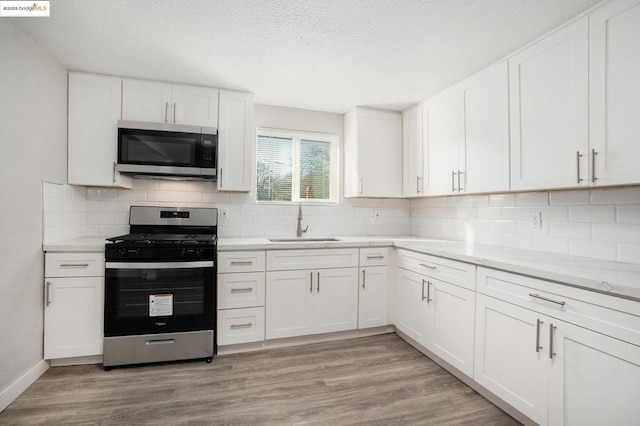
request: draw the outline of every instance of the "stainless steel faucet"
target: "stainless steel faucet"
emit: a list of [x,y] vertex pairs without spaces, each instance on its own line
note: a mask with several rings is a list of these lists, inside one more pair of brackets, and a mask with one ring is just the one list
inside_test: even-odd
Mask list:
[[302,234],[307,232],[309,227],[308,224],[303,231],[301,223],[303,218],[302,213],[301,202],[299,205],[298,217],[298,221],[296,235],[298,238],[302,237]]

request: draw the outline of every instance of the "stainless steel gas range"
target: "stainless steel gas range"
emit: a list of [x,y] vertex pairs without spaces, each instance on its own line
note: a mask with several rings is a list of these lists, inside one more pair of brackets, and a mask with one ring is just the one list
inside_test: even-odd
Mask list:
[[122,365],[194,359],[204,359],[210,363],[216,351],[216,276],[217,208],[199,208],[132,206],[130,210],[130,234],[109,238],[105,248],[104,369]]

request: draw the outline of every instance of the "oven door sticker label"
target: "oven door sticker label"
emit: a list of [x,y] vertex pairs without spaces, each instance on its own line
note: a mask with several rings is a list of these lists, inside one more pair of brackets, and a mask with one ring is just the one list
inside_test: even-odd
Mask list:
[[173,315],[173,294],[158,294],[154,295],[149,295],[149,317],[165,316],[169,316]]

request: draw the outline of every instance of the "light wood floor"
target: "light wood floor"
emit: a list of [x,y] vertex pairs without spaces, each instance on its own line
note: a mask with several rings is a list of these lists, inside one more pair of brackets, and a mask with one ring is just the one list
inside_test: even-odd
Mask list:
[[253,353],[217,356],[212,363],[198,362],[119,368],[106,372],[98,365],[51,368],[0,414],[0,425],[34,424],[60,425],[83,424],[126,425],[155,424],[268,425],[470,425],[517,425],[517,422],[394,334],[271,350]]

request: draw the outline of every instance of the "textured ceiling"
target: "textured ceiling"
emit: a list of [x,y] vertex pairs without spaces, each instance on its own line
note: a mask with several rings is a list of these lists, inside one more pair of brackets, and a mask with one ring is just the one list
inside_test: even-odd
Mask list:
[[230,88],[254,92],[257,103],[343,113],[356,104],[399,110],[419,101],[491,64],[596,4],[599,0],[129,0],[52,0],[50,18],[13,18],[12,22],[30,35],[70,69],[98,73]]

